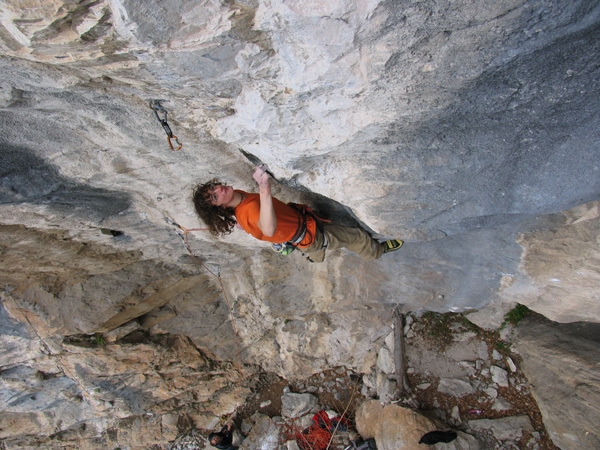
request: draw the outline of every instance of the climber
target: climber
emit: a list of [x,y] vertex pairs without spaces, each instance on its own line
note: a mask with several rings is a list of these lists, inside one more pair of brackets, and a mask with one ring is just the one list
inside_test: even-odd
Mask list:
[[233,436],[232,432],[233,422],[227,422],[219,432],[210,433],[208,438],[211,445],[212,446],[222,450],[234,450],[239,448],[233,445]]
[[332,250],[340,248],[346,248],[368,260],[378,259],[385,253],[399,249],[404,242],[398,239],[388,240],[381,243],[374,239],[362,228],[325,223],[314,215],[306,205],[285,204],[271,195],[270,176],[266,165],[259,165],[255,170],[253,176],[259,187],[259,193],[248,193],[228,186],[215,179],[203,184],[198,184],[193,190],[193,202],[198,215],[208,227],[212,235],[216,237],[230,233],[236,224],[257,239],[273,243],[273,249],[289,249],[297,248],[308,255],[309,260],[315,262],[323,262],[327,249]]

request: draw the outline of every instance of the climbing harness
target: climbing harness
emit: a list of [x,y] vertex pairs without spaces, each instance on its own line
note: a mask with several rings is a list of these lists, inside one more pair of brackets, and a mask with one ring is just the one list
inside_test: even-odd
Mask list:
[[[162,100],[150,100],[150,107],[152,108],[157,119],[161,124],[167,135],[167,140],[171,150],[175,151],[179,151],[182,147],[182,145],[178,139],[173,133],[167,121],[167,112],[162,105]],[[176,149],[172,143],[172,139],[174,139],[178,145]],[[163,115],[162,119],[159,115],[159,111]]]
[[[308,232],[310,234],[307,228],[307,216],[311,216],[314,220],[318,229],[323,233],[324,240],[322,248],[326,248],[328,244],[327,237],[323,232],[322,223],[329,223],[332,221],[318,217],[308,205],[291,202],[287,204],[299,214],[299,225],[293,237],[288,242],[277,244],[273,244],[273,250],[284,255],[290,254],[305,238]],[[307,247],[309,246],[314,242],[315,236],[310,236],[310,241],[304,246]]]

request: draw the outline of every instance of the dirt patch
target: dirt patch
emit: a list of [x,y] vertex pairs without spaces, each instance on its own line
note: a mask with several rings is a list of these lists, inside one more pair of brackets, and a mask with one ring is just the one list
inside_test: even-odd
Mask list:
[[309,393],[317,397],[319,404],[325,409],[329,409],[345,415],[348,419],[353,420],[357,406],[367,398],[361,394],[362,382],[362,376],[344,367],[339,367],[316,374],[303,381],[289,382],[271,373],[262,373],[255,392],[238,412],[237,416],[239,420],[247,418],[257,411],[270,417],[275,417],[281,415],[281,398],[286,391],[297,393]]

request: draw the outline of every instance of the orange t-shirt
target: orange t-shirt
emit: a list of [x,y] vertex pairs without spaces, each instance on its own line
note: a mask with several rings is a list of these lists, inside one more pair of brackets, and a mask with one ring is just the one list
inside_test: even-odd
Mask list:
[[[260,195],[255,193],[247,193],[243,191],[235,190],[244,196],[244,200],[234,209],[237,222],[247,233],[260,240],[275,243],[284,243],[290,241],[296,233],[301,223],[301,215],[294,209],[277,199],[273,197],[273,204],[277,220],[277,227],[274,236],[269,237],[264,235],[258,226],[258,222],[260,215]],[[307,232],[305,238],[297,245],[300,247],[307,247],[312,243],[316,230],[316,222],[313,217],[307,216],[306,220]]]

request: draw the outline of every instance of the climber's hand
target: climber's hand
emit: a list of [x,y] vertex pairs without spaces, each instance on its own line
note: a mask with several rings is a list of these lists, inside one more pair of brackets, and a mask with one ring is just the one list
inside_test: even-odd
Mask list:
[[268,170],[268,166],[265,164],[261,164],[255,168],[254,172],[253,177],[259,186],[264,187],[270,186],[270,176]]

